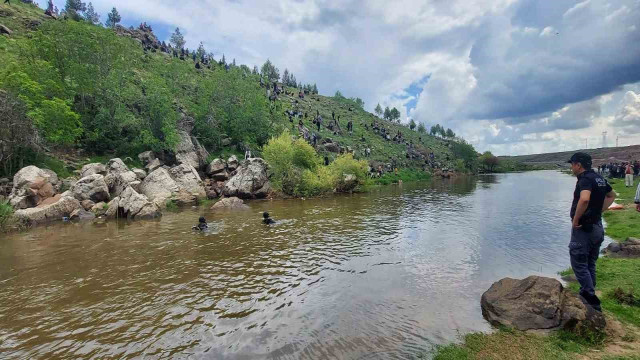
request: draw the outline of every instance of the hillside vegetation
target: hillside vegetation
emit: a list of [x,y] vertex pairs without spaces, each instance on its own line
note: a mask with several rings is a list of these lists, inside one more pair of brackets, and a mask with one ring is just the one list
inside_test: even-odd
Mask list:
[[[138,153],[148,150],[159,152],[173,150],[179,141],[178,129],[184,117],[195,120],[193,135],[213,154],[236,152],[241,154],[248,147],[258,156],[268,141],[287,130],[296,135],[311,131],[317,135],[317,153],[333,162],[342,152],[352,152],[356,159],[366,159],[374,169],[382,166],[386,172],[396,168],[423,169],[430,153],[435,154],[431,165],[464,171],[476,171],[478,155],[472,147],[443,129],[441,137],[427,134],[423,126],[417,128],[382,119],[364,110],[362,99],[344,97],[339,93],[330,97],[319,95],[315,86],[303,86],[308,90],[303,99],[299,97],[300,88],[290,86],[291,74],[277,99],[268,98],[274,70],[278,77],[279,70],[272,65],[259,71],[243,65],[228,64],[225,59],[214,60],[202,47],[192,52],[172,48],[155,38],[150,27],[141,25],[139,29],[105,28],[86,21],[49,17],[37,6],[19,3],[0,5],[0,23],[13,32],[0,37],[0,106],[4,125],[0,133],[3,148],[0,158],[0,175],[9,176],[28,163],[48,167],[65,177],[80,164],[61,164],[51,154],[80,153],[86,161],[104,156],[136,157]],[[397,141],[386,139],[371,127],[375,123],[392,137],[401,134]],[[340,119],[335,129],[328,130],[333,112]],[[318,113],[324,119],[320,131],[312,122]],[[287,110],[296,110],[307,116],[289,118]],[[353,133],[346,131],[349,120],[353,123]],[[398,119],[392,113],[387,119]],[[297,127],[301,119],[304,127]]]

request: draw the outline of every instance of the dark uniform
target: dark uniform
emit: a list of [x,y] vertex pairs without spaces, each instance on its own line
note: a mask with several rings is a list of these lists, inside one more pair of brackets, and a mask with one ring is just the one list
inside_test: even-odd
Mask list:
[[[577,176],[577,180],[570,215],[573,220],[581,191],[586,190],[591,191],[590,201],[585,212],[579,221],[580,228],[572,227],[571,240],[569,246],[571,266],[581,287],[580,294],[585,300],[597,310],[600,310],[600,301],[595,294],[596,278],[596,261],[599,255],[601,245],[604,239],[604,231],[602,223],[602,209],[606,195],[613,189],[604,178],[590,169]],[[588,162],[590,167],[590,156]]]

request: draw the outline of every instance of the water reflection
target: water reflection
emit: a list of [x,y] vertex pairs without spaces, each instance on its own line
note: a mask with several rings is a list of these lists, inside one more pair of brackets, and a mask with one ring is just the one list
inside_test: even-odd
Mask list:
[[[574,179],[555,172],[530,173],[441,180],[428,184],[405,184],[365,194],[341,196],[324,199],[253,202],[249,211],[218,213],[193,209],[166,215],[161,221],[56,225],[10,236],[0,242],[0,353],[11,358],[138,358],[294,359],[408,359],[433,344],[453,341],[459,332],[490,329],[480,315],[479,296],[494,281],[504,276],[521,277],[534,273],[553,276],[568,265],[566,252],[569,207]],[[201,214],[206,216],[213,230],[203,235],[189,230]],[[268,210],[280,223],[271,227],[261,225],[261,212]]]

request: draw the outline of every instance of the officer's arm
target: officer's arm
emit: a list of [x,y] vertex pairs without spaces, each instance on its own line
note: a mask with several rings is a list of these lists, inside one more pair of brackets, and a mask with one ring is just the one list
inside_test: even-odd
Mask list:
[[579,226],[579,222],[581,218],[584,214],[588,206],[590,200],[591,192],[590,190],[582,190],[580,193],[580,198],[579,198],[575,214],[573,220],[573,224],[574,228]]
[[608,193],[607,193],[605,198],[604,201],[602,211],[607,211],[614,201],[616,197],[616,193],[613,190]]

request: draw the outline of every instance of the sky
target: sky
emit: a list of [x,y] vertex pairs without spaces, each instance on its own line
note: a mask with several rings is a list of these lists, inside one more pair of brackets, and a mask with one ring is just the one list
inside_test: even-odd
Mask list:
[[[608,146],[640,144],[640,0],[422,0],[418,1],[356,0],[323,1],[283,0],[262,1],[244,0],[96,0],[92,3],[104,21],[114,5],[121,15],[123,25],[151,24],[160,40],[167,40],[177,26],[184,33],[188,48],[195,49],[200,42],[218,58],[224,53],[226,59],[253,67],[269,59],[282,71],[286,68],[304,83],[316,83],[322,95],[332,95],[339,89],[345,96],[363,98],[367,110],[372,111],[377,104],[399,108],[404,122],[413,119],[426,125],[441,124],[473,144],[480,151],[491,151],[497,155],[516,155]],[[58,0],[53,2],[62,9],[65,2]]]

